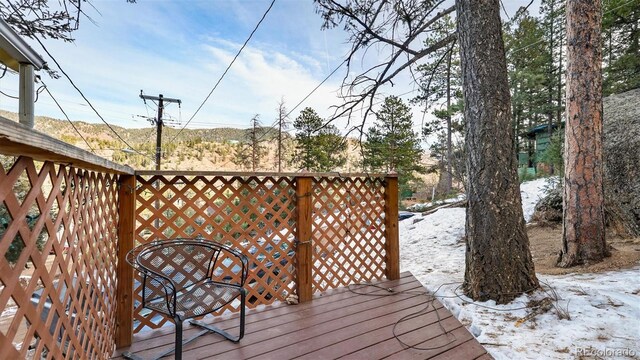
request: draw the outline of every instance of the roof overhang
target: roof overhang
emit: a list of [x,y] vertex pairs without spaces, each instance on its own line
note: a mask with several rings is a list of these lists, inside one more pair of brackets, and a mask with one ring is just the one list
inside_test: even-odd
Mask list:
[[0,18],[0,62],[4,63],[6,66],[16,71],[19,71],[20,64],[32,64],[36,70],[39,70],[46,67],[46,63],[41,56],[37,53],[14,31],[10,27],[4,20]]

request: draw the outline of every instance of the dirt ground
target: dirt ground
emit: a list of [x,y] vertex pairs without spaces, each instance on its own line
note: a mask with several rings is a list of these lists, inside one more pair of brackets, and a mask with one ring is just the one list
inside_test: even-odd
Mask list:
[[630,268],[640,264],[640,238],[624,239],[616,235],[608,233],[606,240],[611,249],[611,256],[607,258],[602,262],[591,265],[587,264],[580,266],[567,269],[559,268],[555,266],[562,243],[562,228],[559,224],[554,226],[530,224],[527,230],[529,237],[531,252],[534,260],[536,272],[544,274],[588,273],[609,271]]

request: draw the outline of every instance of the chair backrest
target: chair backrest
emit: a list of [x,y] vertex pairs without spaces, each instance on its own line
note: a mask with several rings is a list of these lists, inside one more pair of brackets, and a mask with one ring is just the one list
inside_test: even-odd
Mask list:
[[145,249],[138,254],[137,262],[142,268],[171,279],[175,283],[177,291],[188,287],[209,277],[212,265],[220,252],[219,248],[204,242],[188,240],[179,241],[163,242]]

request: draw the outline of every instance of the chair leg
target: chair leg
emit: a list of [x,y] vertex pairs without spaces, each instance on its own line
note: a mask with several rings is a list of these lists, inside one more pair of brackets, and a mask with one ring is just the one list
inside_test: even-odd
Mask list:
[[[185,341],[182,340],[183,336],[183,322],[178,318],[174,318],[175,328],[176,326],[175,341],[175,347],[165,351],[155,357],[156,360],[173,353],[175,354],[175,360],[182,360],[182,350],[183,346],[189,343],[197,338],[210,332],[216,333],[235,343],[239,342],[244,337],[245,323],[245,312],[246,290],[242,289],[241,295],[240,318],[239,336],[234,336],[223,330],[197,320],[191,320],[190,323],[203,329],[203,330],[193,336]],[[122,354],[125,359],[141,360],[143,359],[129,352]]]
[[240,325],[238,341],[244,337],[245,323],[245,305],[246,295],[247,291],[243,288],[241,292],[241,298]]
[[245,319],[245,312],[246,290],[242,288],[241,296],[240,319],[239,336],[234,336],[225,331],[221,329],[197,320],[190,320],[190,324],[207,330],[208,331],[216,333],[237,344],[244,337]]
[[[174,347],[166,350],[152,358],[152,360],[158,360],[170,354],[174,353],[175,359],[178,360],[182,360],[182,350],[183,346],[189,343],[199,337],[208,333],[208,330],[204,330],[200,332],[189,338],[185,341],[182,340],[183,336],[183,322],[179,319],[175,317],[174,321],[176,329],[175,338],[175,342]],[[144,359],[130,352],[126,352],[122,354],[123,358],[133,360],[144,360]]]
[[174,319],[174,320],[176,328],[175,339],[175,360],[181,360],[182,358],[182,349],[183,345],[182,338],[182,329],[183,323],[181,319],[177,318]]

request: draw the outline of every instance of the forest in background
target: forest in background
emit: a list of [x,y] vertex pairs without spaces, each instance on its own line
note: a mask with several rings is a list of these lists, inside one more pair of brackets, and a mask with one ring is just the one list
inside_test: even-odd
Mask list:
[[[536,126],[547,125],[550,131],[563,126],[565,115],[565,77],[567,62],[565,0],[542,0],[538,16],[533,16],[529,8],[523,7],[502,24],[512,109],[512,126],[517,154],[526,154],[528,159],[541,161],[553,166],[552,170],[562,170],[562,142],[561,131],[553,137],[551,146],[546,154],[537,160],[533,141],[528,140],[522,135]],[[455,41],[449,46],[443,47],[431,54],[425,64],[419,66],[421,93],[412,101],[429,109],[434,119],[425,123],[423,135],[431,137],[430,149],[432,156],[438,159],[441,177],[439,190],[446,192],[452,188],[451,178],[459,184],[464,183],[464,130],[462,88],[459,43]],[[637,0],[604,0],[602,4],[602,72],[603,78],[602,95],[606,97],[640,87],[640,6]],[[439,20],[435,31],[431,32],[425,43],[426,47],[436,44],[447,34],[455,32],[456,26],[455,17],[445,16]]]

